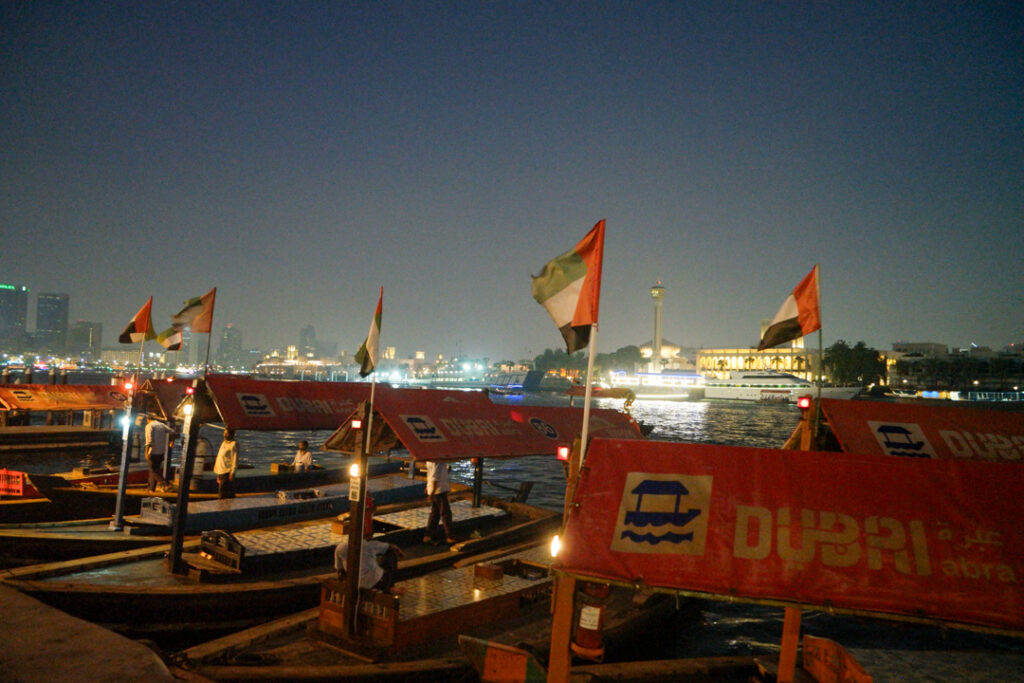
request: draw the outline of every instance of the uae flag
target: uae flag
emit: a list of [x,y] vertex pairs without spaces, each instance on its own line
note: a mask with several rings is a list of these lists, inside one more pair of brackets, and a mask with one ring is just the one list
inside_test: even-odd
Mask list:
[[190,299],[185,302],[185,306],[179,313],[172,317],[173,327],[190,327],[193,333],[210,333],[214,308],[216,289],[215,287],[203,296]]
[[758,351],[776,346],[801,337],[821,328],[820,319],[818,266],[816,264],[811,272],[803,279],[786,299],[766,330],[758,346]]
[[148,300],[129,323],[121,334],[118,339],[120,343],[138,343],[156,338],[153,328],[151,317],[152,296]]
[[357,352],[355,358],[361,365],[360,376],[365,377],[373,372],[378,362],[379,354],[379,340],[381,325],[383,290],[381,286],[380,294],[373,320],[366,339]]
[[603,254],[605,221],[601,220],[594,227],[573,249],[547,263],[540,274],[532,277],[533,298],[548,311],[565,340],[569,354],[586,347],[590,339],[591,326],[597,324]]
[[166,349],[170,351],[178,351],[182,348],[183,336],[180,327],[173,326],[157,335],[157,341]]

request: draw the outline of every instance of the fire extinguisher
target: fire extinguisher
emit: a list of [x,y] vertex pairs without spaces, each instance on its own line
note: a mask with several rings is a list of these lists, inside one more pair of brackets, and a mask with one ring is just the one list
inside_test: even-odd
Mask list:
[[581,588],[577,593],[577,598],[579,606],[579,613],[573,638],[570,644],[571,650],[578,656],[595,661],[601,661],[604,655],[603,634],[603,621],[610,589],[608,584],[589,582],[583,582]]
[[366,500],[365,505],[363,522],[364,538],[370,538],[373,534],[373,516],[375,509],[375,503],[373,498],[368,489],[365,493]]

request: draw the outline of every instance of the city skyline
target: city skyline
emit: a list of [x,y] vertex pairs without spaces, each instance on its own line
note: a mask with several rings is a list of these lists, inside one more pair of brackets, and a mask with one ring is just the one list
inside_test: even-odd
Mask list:
[[608,352],[653,336],[648,287],[664,283],[664,336],[683,347],[754,346],[760,325],[814,265],[820,263],[823,343],[844,339],[887,350],[897,339],[1001,348],[1024,340],[1018,254],[1024,252],[1024,13],[1020,5],[667,3],[572,5],[229,3],[144,4],[140,3],[0,4],[0,223],[3,227],[2,281],[72,295],[70,319],[96,319],[112,339],[151,294],[158,331],[186,300],[218,287],[214,325],[236,324],[254,348],[286,347],[306,324],[344,350],[354,350],[366,335],[379,286],[384,288],[381,345],[472,357],[531,358],[562,343],[556,328],[530,295],[530,276],[571,247],[600,219],[608,221],[597,352]]
[[[315,332],[316,325],[309,323],[294,331],[293,339],[279,345],[262,347],[243,343],[245,350],[258,350],[265,354],[285,351],[290,347],[295,347],[302,356],[302,348],[308,343],[310,334],[318,346],[330,348],[334,353],[322,353],[318,357],[327,358],[353,355],[358,345],[345,349],[333,340],[325,339]],[[972,343],[960,344],[946,340],[906,339],[894,339],[889,344],[881,346],[868,345],[879,351],[891,351],[895,345],[911,343],[944,345],[952,352],[974,346],[988,347],[997,352],[1012,347],[1018,354],[1024,346],[1024,339],[995,346]],[[66,293],[44,292],[34,294],[31,287],[17,283],[2,283],[28,288],[29,298],[26,332],[31,335],[43,332],[54,332],[54,328],[39,328],[35,319],[39,312],[38,297],[65,297],[64,303],[70,311],[74,297]],[[384,342],[380,348],[395,347],[398,358],[411,358],[418,353],[426,353],[426,358],[435,359],[441,356],[447,359],[456,358],[459,354],[422,348],[411,345],[407,348]],[[564,343],[555,343],[528,357],[514,358],[492,355],[485,349],[479,354],[461,354],[462,358],[487,358],[494,362],[501,360],[531,360],[548,349],[564,350]],[[231,322],[219,323],[215,321],[213,336],[213,353],[219,353],[219,344],[225,331],[233,330],[234,334],[245,338],[245,330]],[[138,346],[135,344],[121,344],[115,339],[122,326],[109,329],[103,349],[122,350]],[[623,346],[642,346],[653,341],[654,321],[653,302],[649,297],[647,302],[651,307],[651,323],[648,337],[629,342]],[[97,324],[104,328],[104,322],[67,315],[65,335],[77,324]],[[684,349],[743,348],[756,348],[756,339],[753,345],[736,344],[696,347],[681,345]],[[146,348],[157,351],[160,347],[156,340],[149,340]],[[664,332],[662,340],[675,344],[674,337]],[[598,349],[598,353],[610,353],[622,347]],[[813,335],[804,338],[805,343],[816,347],[812,340]],[[153,326],[158,332],[161,327],[154,314]],[[845,339],[852,345],[865,339]],[[769,318],[764,318],[759,322],[766,323]]]

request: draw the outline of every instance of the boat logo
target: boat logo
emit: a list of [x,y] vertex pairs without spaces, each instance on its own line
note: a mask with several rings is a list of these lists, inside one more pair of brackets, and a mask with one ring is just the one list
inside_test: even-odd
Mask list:
[[236,397],[245,415],[249,417],[275,417],[275,413],[265,395],[252,393],[236,393]]
[[11,392],[15,399],[22,403],[27,403],[34,402],[35,398],[31,392],[23,390],[16,389],[12,389]]
[[433,422],[429,417],[421,415],[401,415],[400,417],[406,425],[421,442],[439,442],[446,441],[444,434]]
[[114,400],[118,401],[122,403],[127,403],[128,399],[128,396],[122,392],[117,390],[112,390],[108,392],[108,397]]
[[531,417],[529,420],[529,424],[540,434],[550,439],[558,439],[558,432],[552,425],[539,418]]
[[713,477],[708,475],[657,474],[638,472],[627,473],[619,508],[616,527],[611,546],[612,551],[654,554],[672,554],[703,555],[705,548]]
[[936,452],[917,423],[897,423],[868,421],[868,425],[885,454],[895,456],[924,457],[937,458]]

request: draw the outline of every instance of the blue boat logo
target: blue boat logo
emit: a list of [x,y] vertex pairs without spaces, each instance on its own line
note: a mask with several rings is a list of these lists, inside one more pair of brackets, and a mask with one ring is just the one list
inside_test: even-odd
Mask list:
[[275,417],[275,413],[265,395],[253,393],[237,393],[236,396],[242,409],[246,416],[251,417]]
[[705,546],[712,481],[712,477],[706,475],[651,474],[650,473],[628,473],[620,504],[618,522],[612,544],[612,550],[628,552],[703,555]]
[[558,433],[554,426],[539,418],[531,417],[529,420],[529,424],[540,434],[550,439],[558,439]]
[[420,442],[441,442],[446,441],[444,434],[432,421],[429,417],[421,415],[401,415],[400,417],[406,425],[413,433]]
[[883,452],[888,455],[910,457],[924,457],[937,458],[936,453],[918,424],[914,423],[894,423],[869,421],[868,425],[878,442]]

